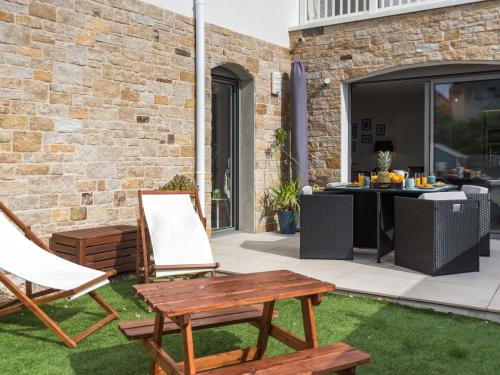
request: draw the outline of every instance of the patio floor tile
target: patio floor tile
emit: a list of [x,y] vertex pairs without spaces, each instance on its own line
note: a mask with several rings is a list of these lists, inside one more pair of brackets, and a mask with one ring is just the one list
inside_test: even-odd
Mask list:
[[489,311],[496,312],[500,313],[500,287],[499,287],[490,302],[488,308]]
[[377,264],[374,251],[365,249],[355,249],[354,261],[326,260],[299,260],[299,235],[286,236],[275,233],[249,234],[236,232],[214,237],[211,241],[216,261],[220,262],[222,271],[244,273],[283,269],[287,269],[336,284],[338,289],[342,290],[429,303],[433,303],[484,311],[488,309],[500,313],[500,245],[500,241],[492,241],[492,255],[481,259],[481,271],[463,274],[433,277],[400,267],[394,265],[394,255],[390,254],[384,257],[381,263]]

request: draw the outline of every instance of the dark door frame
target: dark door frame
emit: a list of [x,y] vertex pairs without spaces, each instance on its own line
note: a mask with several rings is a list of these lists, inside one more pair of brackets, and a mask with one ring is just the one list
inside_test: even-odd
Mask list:
[[[239,135],[240,131],[239,127],[239,99],[240,83],[239,79],[224,76],[216,74],[212,74],[212,85],[216,83],[228,85],[232,87],[231,114],[230,113],[231,123],[230,127],[231,131],[230,149],[231,161],[231,206],[232,226],[227,228],[215,229],[217,231],[239,229],[239,147],[239,143],[240,139]],[[213,118],[212,120],[212,128],[214,125]]]

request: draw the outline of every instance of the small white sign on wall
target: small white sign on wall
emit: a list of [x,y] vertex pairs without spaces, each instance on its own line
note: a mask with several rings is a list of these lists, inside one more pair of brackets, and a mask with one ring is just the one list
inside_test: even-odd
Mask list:
[[272,72],[272,75],[271,80],[272,84],[271,93],[272,95],[281,96],[282,92],[282,80],[283,82],[282,73],[280,72]]

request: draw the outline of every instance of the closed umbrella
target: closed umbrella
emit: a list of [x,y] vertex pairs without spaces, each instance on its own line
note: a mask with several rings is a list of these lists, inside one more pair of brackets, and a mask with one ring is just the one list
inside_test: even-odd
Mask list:
[[307,99],[306,76],[304,62],[297,60],[291,64],[291,78],[290,82],[292,126],[291,136],[292,144],[292,156],[298,162],[297,176],[300,180],[302,186],[308,185],[308,140],[307,117]]

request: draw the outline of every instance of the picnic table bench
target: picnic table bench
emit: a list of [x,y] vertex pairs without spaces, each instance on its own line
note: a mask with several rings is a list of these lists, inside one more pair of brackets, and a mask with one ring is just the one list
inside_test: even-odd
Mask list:
[[[151,374],[197,374],[226,375],[252,373],[261,374],[323,374],[334,372],[341,374],[354,374],[357,366],[368,363],[370,359],[369,355],[346,344],[340,343],[319,347],[314,316],[314,306],[320,304],[322,294],[335,290],[334,285],[288,271],[273,271],[267,272],[221,277],[209,279],[197,279],[164,283],[135,285],[136,292],[156,313],[154,319],[120,323],[119,328],[129,340],[139,340],[145,347],[152,359]],[[257,344],[251,347],[195,359],[192,331],[199,329],[224,326],[239,323],[249,323],[259,329]],[[296,298],[300,300],[304,327],[304,339],[273,323],[275,301],[287,298]],[[177,362],[168,355],[162,347],[162,338],[165,334],[180,333],[185,361]],[[263,359],[269,337],[272,337],[298,352]]]

